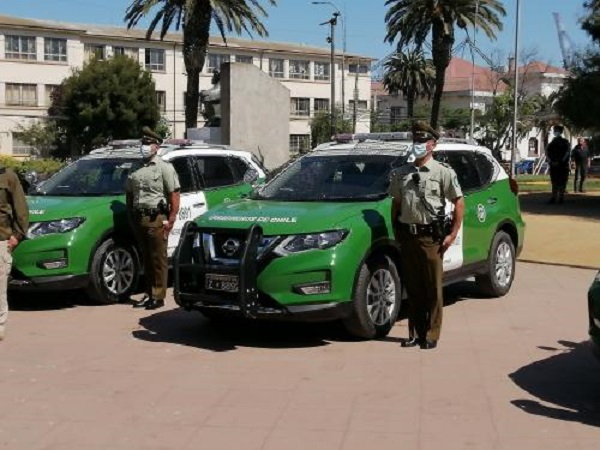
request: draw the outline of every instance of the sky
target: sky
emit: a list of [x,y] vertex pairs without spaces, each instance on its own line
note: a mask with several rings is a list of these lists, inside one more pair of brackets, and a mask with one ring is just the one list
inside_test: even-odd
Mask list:
[[[583,6],[584,0],[521,0],[520,52],[535,53],[540,61],[561,67],[562,59],[558,37],[552,12],[558,12],[575,48],[588,46],[589,39],[578,23],[584,12]],[[0,0],[0,14],[31,18],[56,20],[89,24],[99,24],[123,26],[124,13],[131,0]],[[265,21],[269,34],[269,40],[284,42],[302,43],[313,46],[327,47],[328,28],[319,24],[328,20],[334,10],[331,5],[313,5],[310,0],[278,0],[278,7],[268,7],[269,16]],[[385,30],[384,18],[387,8],[384,0],[332,0],[346,19],[346,51],[380,59],[391,53],[395,47],[384,42]],[[507,15],[504,19],[504,30],[498,34],[496,41],[491,42],[481,32],[477,36],[477,45],[487,56],[495,52],[506,58],[514,52],[517,0],[503,0]],[[336,30],[336,44],[339,49],[343,49],[344,37],[342,22]],[[470,60],[470,51],[458,48],[455,55]],[[465,35],[458,31],[456,47],[464,40]],[[486,65],[480,56],[475,58],[478,63]]]

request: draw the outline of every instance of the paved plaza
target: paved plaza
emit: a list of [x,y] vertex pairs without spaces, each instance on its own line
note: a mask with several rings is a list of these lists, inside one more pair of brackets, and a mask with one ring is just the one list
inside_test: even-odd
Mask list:
[[179,311],[170,299],[167,308],[152,312],[134,310],[130,305],[86,306],[74,293],[14,300],[6,340],[0,344],[0,447],[14,449],[327,449],[562,449],[597,449],[600,438],[600,364],[593,359],[586,343],[586,292],[594,271],[520,263],[512,293],[503,299],[479,299],[469,281],[448,291],[442,339],[437,350],[401,349],[398,339],[406,335],[406,320],[400,321],[387,339],[380,341],[352,341],[338,325],[274,324],[212,324],[196,314]]

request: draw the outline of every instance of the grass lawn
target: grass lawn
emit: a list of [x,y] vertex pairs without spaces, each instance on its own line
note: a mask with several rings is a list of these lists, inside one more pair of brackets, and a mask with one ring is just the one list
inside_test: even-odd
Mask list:
[[[518,183],[520,192],[547,192],[551,191],[550,178],[548,175],[517,175],[516,179]],[[589,192],[600,192],[600,178],[587,178],[583,188]],[[573,175],[570,175],[567,187],[567,191],[572,191],[573,185]]]

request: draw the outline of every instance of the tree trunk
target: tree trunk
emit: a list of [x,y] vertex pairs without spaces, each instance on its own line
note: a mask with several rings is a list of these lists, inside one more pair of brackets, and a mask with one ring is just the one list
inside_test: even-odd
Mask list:
[[434,94],[432,102],[431,121],[431,125],[434,129],[438,128],[439,117],[443,92],[445,83],[445,72],[451,60],[451,52],[454,40],[453,24],[444,24],[443,20],[434,21],[432,28],[432,54],[433,64],[436,70]]
[[186,136],[188,128],[197,128],[199,103],[199,88],[200,74],[204,66],[206,57],[206,52],[208,47],[209,33],[212,16],[212,8],[208,2],[196,2],[192,13],[187,17],[183,30],[183,52],[184,62],[187,74],[187,90],[185,96],[186,102],[185,111]]
[[414,116],[414,110],[415,94],[413,90],[408,90],[407,93],[406,97],[407,103],[407,115],[409,120],[412,120]]

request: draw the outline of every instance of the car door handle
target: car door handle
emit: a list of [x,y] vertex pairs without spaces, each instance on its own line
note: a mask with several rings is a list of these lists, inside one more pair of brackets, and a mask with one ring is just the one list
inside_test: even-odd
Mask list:
[[202,203],[198,203],[191,205],[194,207],[200,207],[205,206],[205,204],[203,201]]
[[496,203],[498,199],[494,197],[487,199],[487,203],[491,205],[491,204],[495,204]]

